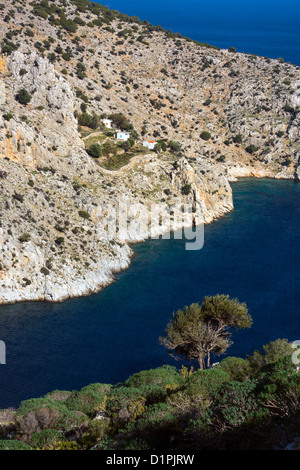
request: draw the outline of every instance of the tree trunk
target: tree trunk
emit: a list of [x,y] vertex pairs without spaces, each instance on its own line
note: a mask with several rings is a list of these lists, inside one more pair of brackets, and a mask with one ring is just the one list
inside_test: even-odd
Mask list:
[[199,354],[198,357],[199,368],[202,370],[206,367],[205,366],[203,354]]
[[210,352],[208,352],[207,359],[207,368],[211,367],[210,366]]

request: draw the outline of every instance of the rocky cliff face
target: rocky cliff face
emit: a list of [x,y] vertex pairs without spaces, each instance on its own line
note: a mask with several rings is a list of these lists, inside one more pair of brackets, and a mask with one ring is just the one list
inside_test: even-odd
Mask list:
[[[0,303],[28,300],[59,300],[94,292],[113,281],[113,273],[129,266],[132,253],[130,243],[179,228],[184,204],[192,210],[182,225],[208,223],[233,208],[230,182],[239,176],[266,176],[280,178],[299,178],[299,135],[300,73],[298,67],[273,60],[219,50],[192,42],[89,2],[82,1],[46,2],[9,1],[0,7],[0,162]],[[93,129],[78,126],[78,117],[84,113],[97,118],[120,112],[128,118],[139,135],[138,140],[148,138],[179,142],[180,150],[156,153],[143,151],[137,143],[129,155],[118,146],[116,154],[111,153],[116,147],[115,139],[99,125]],[[102,159],[92,158],[86,150],[88,143],[100,143],[106,152]],[[154,206],[159,209],[155,224],[148,218]],[[25,102],[17,96],[23,89],[31,97]],[[110,164],[116,158],[118,165]],[[117,159],[124,160],[123,167]]]

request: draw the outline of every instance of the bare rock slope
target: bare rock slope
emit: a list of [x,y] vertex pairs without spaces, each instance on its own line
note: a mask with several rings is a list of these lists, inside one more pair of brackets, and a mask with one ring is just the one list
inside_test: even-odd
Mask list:
[[[221,50],[195,42],[85,0],[45,1],[9,1],[0,6],[0,138],[0,303],[33,300],[57,301],[94,292],[113,281],[113,274],[129,265],[132,254],[130,243],[143,240],[151,235],[178,229],[183,204],[192,208],[192,215],[184,224],[208,223],[233,208],[231,188],[229,182],[240,176],[262,176],[299,179],[299,137],[300,73],[298,67],[275,60]],[[116,114],[125,117],[135,141],[130,150],[119,145],[113,135],[102,126],[102,118]],[[144,139],[160,140],[162,150],[151,153],[140,145]],[[153,206],[159,207],[160,214],[153,228],[147,218]],[[95,143],[102,147],[102,157],[92,158],[88,147]],[[119,226],[120,204],[126,206],[126,225]],[[93,121],[87,126],[84,117]]]

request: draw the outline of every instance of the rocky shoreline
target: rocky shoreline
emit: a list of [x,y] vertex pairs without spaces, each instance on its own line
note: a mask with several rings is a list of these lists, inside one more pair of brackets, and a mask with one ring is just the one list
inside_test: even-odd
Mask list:
[[[153,206],[160,206],[162,224],[157,218],[154,233],[158,235],[177,229],[182,204],[192,208],[192,218],[185,226],[209,223],[234,208],[230,183],[241,177],[258,177],[300,179],[300,68],[282,61],[222,50],[195,42],[101,7],[79,12],[73,0],[66,0],[63,12],[57,0],[48,12],[27,1],[25,7],[9,0],[0,10],[0,304],[38,300],[55,302],[97,292],[114,281],[114,274],[128,267],[133,253],[131,244],[149,238],[149,226],[138,227],[143,220],[133,210],[150,213]],[[109,116],[120,117],[133,136],[133,147],[128,150],[102,124],[102,119]],[[128,205],[127,226],[118,232],[114,216],[120,202]],[[147,151],[141,144],[145,138],[159,140],[161,148],[156,152]],[[100,158],[90,156],[90,146],[95,145],[103,152]]]

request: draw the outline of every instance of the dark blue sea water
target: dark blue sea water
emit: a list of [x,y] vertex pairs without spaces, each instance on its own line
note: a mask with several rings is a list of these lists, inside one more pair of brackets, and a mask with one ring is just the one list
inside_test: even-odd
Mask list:
[[149,240],[134,247],[136,255],[129,269],[118,275],[119,280],[99,294],[58,304],[40,303],[24,303],[0,307],[0,339],[5,341],[7,346],[7,365],[0,365],[0,408],[18,404],[23,399],[41,396],[54,389],[76,389],[93,382],[105,382],[114,383],[122,381],[135,372],[168,363],[177,365],[158,342],[158,338],[162,333],[174,310],[196,301],[201,301],[204,296],[224,293],[246,302],[254,321],[251,329],[233,334],[234,345],[228,350],[229,355],[240,355],[244,357],[263,345],[279,337],[291,340],[300,339],[299,293],[300,289],[300,184],[289,181],[243,179],[233,184],[235,210],[205,228],[205,247],[199,251],[184,251],[185,240]]
[[[130,15],[136,15],[142,20],[146,20],[155,25],[160,24],[165,28],[202,42],[212,44],[221,48],[236,47],[239,52],[247,52],[273,58],[282,57],[288,62],[300,65],[300,0],[187,0],[183,1],[175,0],[153,0],[145,2],[138,0],[109,0],[105,4],[111,8]],[[104,3],[102,0],[97,3]]]

